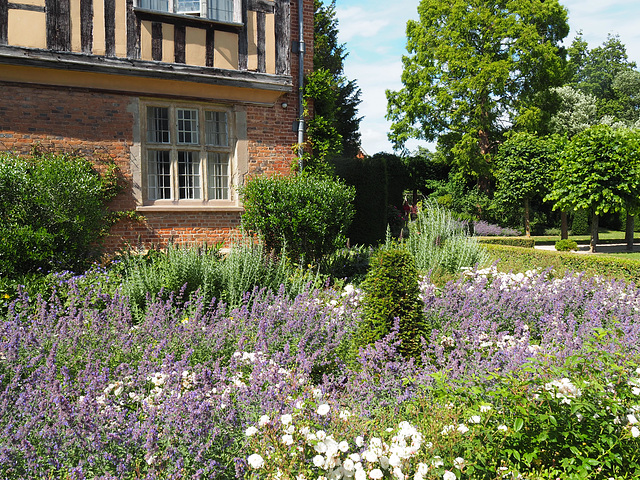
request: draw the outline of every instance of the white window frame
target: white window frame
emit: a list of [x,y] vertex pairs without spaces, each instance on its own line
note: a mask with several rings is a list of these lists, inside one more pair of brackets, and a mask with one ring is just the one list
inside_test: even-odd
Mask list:
[[[236,147],[235,115],[233,110],[227,107],[208,104],[154,101],[140,102],[142,207],[237,207],[238,199],[234,187],[238,182],[238,163],[235,153]],[[167,121],[153,122],[154,108],[166,113]],[[162,158],[165,165],[163,169],[158,169],[153,158]],[[189,156],[194,162],[183,162]],[[155,130],[153,123],[163,131]]]
[[[136,7],[147,10],[180,15],[193,16],[220,22],[242,24],[241,4],[241,0],[194,0],[190,3],[198,4],[197,8],[181,10],[179,6],[179,0],[137,0]],[[232,5],[232,10],[231,15],[214,15],[213,11],[217,7],[219,2],[231,1]],[[213,13],[210,15],[210,9]],[[188,0],[183,1],[190,2]]]

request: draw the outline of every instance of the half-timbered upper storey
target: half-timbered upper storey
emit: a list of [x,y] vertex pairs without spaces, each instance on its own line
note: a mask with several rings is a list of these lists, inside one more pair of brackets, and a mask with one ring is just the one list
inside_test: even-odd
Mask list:
[[[75,71],[73,79],[58,78],[58,83],[98,88],[136,91],[140,89],[138,78],[180,81],[186,79],[192,85],[179,87],[196,89],[198,98],[221,97],[233,100],[246,100],[249,95],[254,101],[268,103],[291,89],[290,52],[290,0],[0,0],[0,63],[4,64],[4,79],[15,77],[16,81],[24,80],[25,67],[53,68],[57,71],[47,70],[44,76],[56,83],[55,78],[65,76],[65,71]],[[176,85],[146,83],[149,93],[163,94],[175,91]],[[99,78],[90,75],[104,73],[115,76]],[[215,85],[215,92],[207,93],[206,85]]]

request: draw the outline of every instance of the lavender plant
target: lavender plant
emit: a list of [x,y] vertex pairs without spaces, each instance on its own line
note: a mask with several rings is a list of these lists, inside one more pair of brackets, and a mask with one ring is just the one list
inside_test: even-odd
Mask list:
[[[10,479],[37,478],[217,478],[268,477],[255,454],[273,474],[279,452],[299,451],[297,464],[281,463],[283,479],[311,473],[331,478],[336,466],[346,478],[400,478],[396,468],[415,479],[518,477],[550,479],[569,471],[571,478],[633,478],[640,474],[638,417],[640,408],[639,293],[634,285],[581,276],[554,278],[546,272],[503,274],[489,269],[469,271],[460,279],[439,288],[423,277],[419,285],[424,315],[433,324],[419,362],[398,355],[398,323],[389,335],[360,350],[354,368],[346,361],[354,334],[361,324],[362,292],[349,284],[343,292],[327,289],[307,290],[293,297],[285,290],[253,289],[232,307],[198,293],[178,299],[179,292],[150,298],[143,318],[135,320],[127,298],[107,281],[106,288],[83,276],[64,276],[47,297],[30,297],[23,289],[7,301],[0,325],[0,477]],[[317,452],[319,429],[339,445],[347,441],[347,451]],[[407,446],[421,435],[420,447],[406,459],[392,448],[411,427],[412,435],[403,437]],[[280,419],[291,413],[295,430],[276,420],[261,426],[261,418]],[[298,400],[316,413],[293,415]],[[301,428],[313,428],[317,440],[309,440]],[[325,403],[331,412],[318,413]],[[259,431],[248,437],[251,426]]]

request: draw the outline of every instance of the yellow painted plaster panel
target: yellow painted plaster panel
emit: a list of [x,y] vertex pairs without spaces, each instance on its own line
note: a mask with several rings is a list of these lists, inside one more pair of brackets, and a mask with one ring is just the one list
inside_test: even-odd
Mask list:
[[153,60],[152,53],[152,23],[149,21],[142,21],[141,24],[140,49],[141,53],[141,59],[146,60]]
[[94,14],[93,25],[93,46],[92,53],[96,55],[105,55],[106,52],[105,47],[105,35],[104,0],[93,0],[93,10]]
[[40,6],[45,6],[45,0],[19,0],[17,3],[29,5]]
[[206,30],[198,28],[186,27],[185,38],[185,60],[186,64],[191,65],[206,66]]
[[274,74],[276,73],[275,60],[275,52],[276,48],[275,41],[275,14],[266,14],[265,29],[266,33],[265,38],[265,46],[266,68],[266,73]]
[[219,68],[237,70],[238,68],[238,35],[233,33],[224,32],[220,31],[216,31],[215,36],[214,67]]
[[215,100],[233,102],[243,102],[273,105],[284,92],[270,90],[203,84],[203,83],[156,79],[75,71],[70,71],[59,69],[11,65],[3,65],[0,69],[0,81],[34,84],[40,84],[95,89],[140,95],[158,95],[187,98],[199,100]]
[[255,71],[258,69],[257,46],[257,12],[249,11],[247,18],[248,46],[248,70]]
[[71,33],[71,50],[74,52],[81,52],[82,47],[81,44],[81,23],[80,4],[80,0],[70,0],[70,11]]
[[116,0],[115,5],[115,52],[117,57],[121,57],[123,58],[127,56],[126,31],[126,0]]
[[7,40],[9,45],[36,48],[46,48],[46,17],[44,12],[37,12],[25,10],[10,9],[8,12],[8,36]]
[[173,63],[175,62],[175,54],[174,31],[174,26],[170,24],[162,23],[162,62]]

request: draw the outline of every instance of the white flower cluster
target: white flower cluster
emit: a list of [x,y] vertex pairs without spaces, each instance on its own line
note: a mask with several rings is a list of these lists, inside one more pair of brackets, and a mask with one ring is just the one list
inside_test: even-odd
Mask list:
[[[529,270],[523,273],[507,273],[499,272],[495,266],[492,266],[487,268],[477,270],[472,267],[462,267],[463,274],[474,279],[476,284],[483,281],[483,280],[488,278],[500,281],[500,290],[513,290],[526,284],[535,285],[538,272],[535,270]],[[477,287],[470,285],[467,289],[473,290]]]
[[345,315],[347,306],[351,309],[356,308],[359,306],[362,300],[363,294],[362,290],[351,284],[347,284],[344,288],[340,299],[333,299],[328,302],[328,304],[335,314],[341,316]]
[[[430,464],[419,463],[415,472],[411,477],[411,460],[415,458],[421,447],[432,448],[432,444],[424,442],[422,434],[408,422],[402,420],[397,429],[387,429],[387,433],[394,433],[388,442],[374,436],[366,442],[363,436],[357,436],[351,444],[346,440],[337,438],[321,429],[315,429],[308,426],[296,427],[294,420],[296,416],[309,417],[310,412],[302,412],[304,405],[299,401],[293,414],[285,414],[280,417],[279,422],[272,422],[268,416],[261,417],[257,427],[251,426],[244,431],[247,436],[254,437],[260,433],[260,428],[270,424],[279,431],[276,436],[279,443],[290,448],[292,457],[301,452],[307,457],[303,463],[309,461],[317,470],[318,480],[329,480],[352,479],[356,480],[377,479],[388,477],[398,480],[422,480],[430,469],[444,466],[442,459],[436,456]],[[278,458],[272,458],[274,448],[265,447],[265,457],[258,452],[248,456],[247,461],[251,469],[261,469],[266,467],[268,461],[278,462]],[[320,416],[327,416],[333,410],[330,405],[323,403],[315,408],[315,413]],[[345,421],[352,416],[349,411],[341,411],[337,417]],[[464,459],[458,457],[454,462],[454,467],[460,469],[464,468]],[[284,473],[279,469],[274,478],[285,478]],[[305,478],[298,475],[297,479]],[[445,472],[444,478],[449,478]]]
[[550,392],[553,398],[557,398],[561,400],[561,403],[567,404],[571,404],[571,399],[580,397],[582,393],[580,389],[575,385],[566,377],[559,380],[555,380],[544,385],[544,389]]

